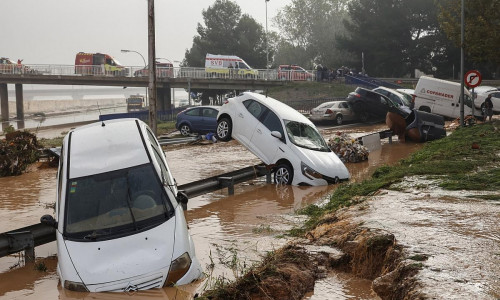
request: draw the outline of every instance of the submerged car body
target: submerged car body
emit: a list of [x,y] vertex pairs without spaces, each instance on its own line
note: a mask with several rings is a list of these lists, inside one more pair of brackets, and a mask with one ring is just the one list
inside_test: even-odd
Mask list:
[[280,101],[256,93],[246,92],[238,96],[227,100],[219,110],[216,137],[224,142],[232,138],[237,140],[270,167],[274,173],[275,182],[279,184],[308,185],[324,185],[350,179],[349,172],[342,162],[328,146],[312,122],[300,113]]
[[59,163],[55,219],[50,216],[43,216],[41,222],[56,227],[58,258],[57,270],[63,287],[70,290],[95,292],[112,291],[131,291],[162,287],[171,284],[187,284],[201,277],[202,271],[195,254],[194,245],[188,231],[182,205],[187,203],[187,197],[177,191],[177,186],[171,174],[163,152],[154,135],[145,123],[136,119],[118,119],[88,125],[70,131],[64,139]]
[[345,121],[350,121],[356,119],[354,112],[350,108],[346,101],[331,101],[323,103],[316,107],[311,110],[309,118],[314,122],[325,121],[335,121],[337,125],[341,125]]

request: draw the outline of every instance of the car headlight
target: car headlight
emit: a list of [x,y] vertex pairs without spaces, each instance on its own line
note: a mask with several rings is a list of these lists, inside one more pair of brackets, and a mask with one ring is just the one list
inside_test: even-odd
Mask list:
[[173,261],[172,261],[168,275],[166,280],[164,286],[169,286],[174,284],[185,275],[188,271],[191,265],[192,260],[191,259],[188,253],[186,252]]
[[90,292],[82,282],[75,282],[67,280],[65,280],[64,283],[64,288],[68,290],[79,292]]
[[301,162],[301,168],[302,174],[312,180],[315,178],[321,179],[322,177],[323,179],[323,175],[319,173],[307,165],[305,163]]

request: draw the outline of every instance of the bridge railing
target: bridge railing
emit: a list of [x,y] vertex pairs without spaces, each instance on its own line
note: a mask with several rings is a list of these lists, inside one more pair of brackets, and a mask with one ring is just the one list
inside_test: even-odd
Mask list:
[[[308,80],[315,80],[315,72],[308,71],[308,76],[299,76],[295,73],[286,71],[280,71],[273,69],[232,69],[206,70],[205,68],[185,67],[161,68],[156,69],[157,74],[157,78],[185,78],[208,79],[214,78],[219,79],[256,80],[278,80],[285,81]],[[5,67],[0,67],[0,74],[8,74],[17,75],[21,74],[40,75],[87,76],[137,77],[147,77],[149,74],[149,70],[142,66],[111,67],[107,67],[103,65],[43,65],[13,65],[9,68]]]

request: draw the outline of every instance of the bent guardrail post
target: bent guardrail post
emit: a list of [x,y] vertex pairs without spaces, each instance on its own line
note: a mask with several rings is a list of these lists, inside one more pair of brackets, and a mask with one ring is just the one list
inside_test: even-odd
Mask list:
[[34,261],[35,256],[34,247],[54,241],[56,240],[55,229],[40,223],[33,225],[10,231],[0,234],[0,257],[1,257],[25,250],[26,262]]
[[218,177],[218,179],[222,188],[227,187],[228,187],[228,194],[230,195],[234,195],[234,178],[232,177]]

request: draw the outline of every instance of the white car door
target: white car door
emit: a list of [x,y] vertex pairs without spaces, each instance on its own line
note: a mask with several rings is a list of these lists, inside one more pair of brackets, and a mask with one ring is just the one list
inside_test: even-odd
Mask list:
[[259,116],[262,114],[263,110],[259,103],[251,99],[243,101],[241,106],[239,106],[235,113],[233,117],[233,129],[232,136],[236,139],[247,148],[249,147],[251,139],[258,121]]
[[[253,153],[259,157],[265,164],[270,164],[274,163],[275,156],[280,146],[284,143],[281,141],[285,139],[284,134],[283,126],[279,117],[273,112],[266,107],[264,112],[259,119],[259,123],[256,125],[254,133],[251,140],[251,148],[254,149]],[[281,140],[271,135],[272,130],[280,133],[283,139]]]

